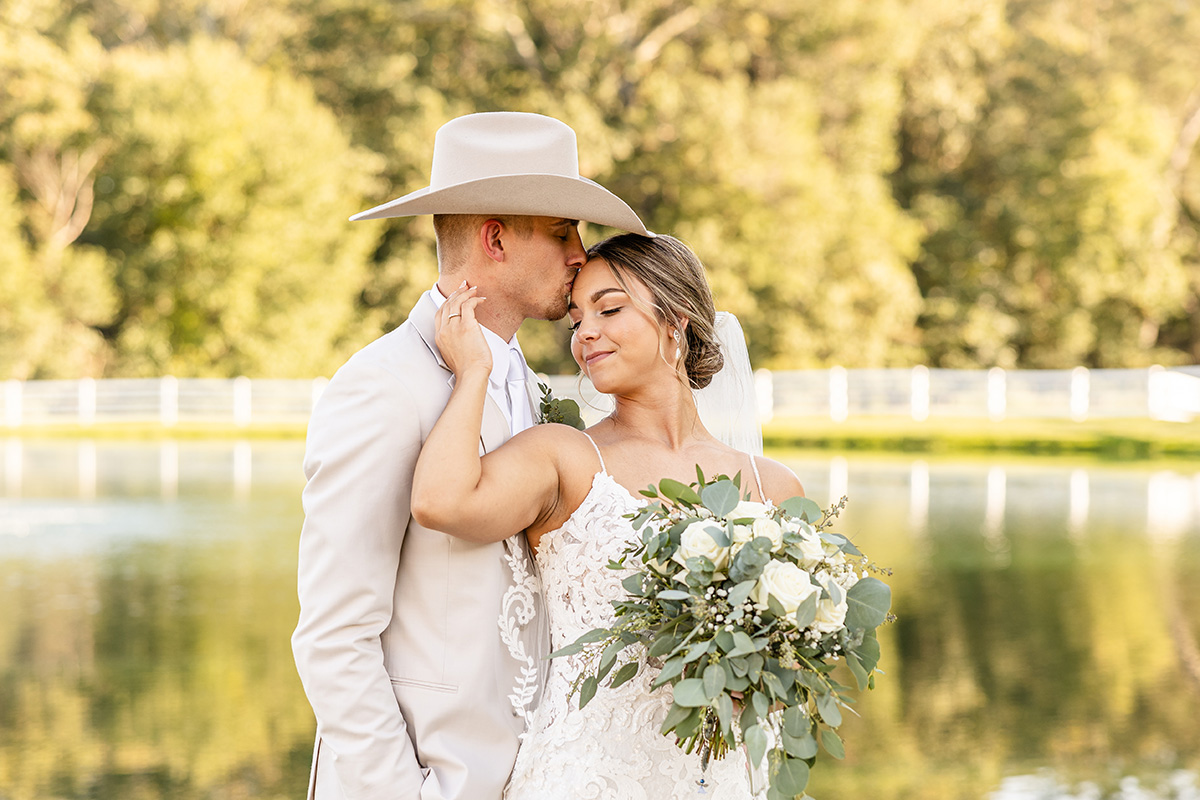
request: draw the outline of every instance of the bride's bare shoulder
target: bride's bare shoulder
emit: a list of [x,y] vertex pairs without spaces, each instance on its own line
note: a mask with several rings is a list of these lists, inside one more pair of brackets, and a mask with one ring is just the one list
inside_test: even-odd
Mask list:
[[791,497],[804,496],[804,490],[800,480],[792,470],[782,463],[766,457],[758,456],[755,460],[762,483],[762,487],[764,495],[777,504]]
[[560,474],[563,466],[582,465],[589,462],[587,458],[590,454],[590,462],[597,461],[594,448],[590,440],[582,431],[561,423],[545,423],[536,425],[517,435],[512,441],[521,443],[522,448],[540,451],[560,466]]

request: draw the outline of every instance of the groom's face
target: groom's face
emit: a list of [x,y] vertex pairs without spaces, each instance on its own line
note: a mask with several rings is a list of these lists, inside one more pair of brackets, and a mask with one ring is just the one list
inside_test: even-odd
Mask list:
[[533,231],[527,236],[508,243],[510,258],[507,267],[506,281],[525,318],[551,320],[557,320],[566,315],[572,285],[576,274],[586,261],[586,255],[578,232],[576,220],[545,217],[533,217]]

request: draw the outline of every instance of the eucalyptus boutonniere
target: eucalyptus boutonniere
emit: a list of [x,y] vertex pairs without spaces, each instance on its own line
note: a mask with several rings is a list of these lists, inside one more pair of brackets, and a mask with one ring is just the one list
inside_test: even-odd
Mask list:
[[574,400],[554,398],[549,386],[539,382],[538,386],[542,393],[539,409],[539,423],[559,423],[568,425],[582,431],[586,426],[581,417],[578,404]]

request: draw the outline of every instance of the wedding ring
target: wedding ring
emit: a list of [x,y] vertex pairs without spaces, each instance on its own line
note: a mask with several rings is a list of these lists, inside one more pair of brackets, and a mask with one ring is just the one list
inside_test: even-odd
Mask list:
[[457,317],[461,316],[461,313],[453,313],[449,315],[448,314],[447,320]]

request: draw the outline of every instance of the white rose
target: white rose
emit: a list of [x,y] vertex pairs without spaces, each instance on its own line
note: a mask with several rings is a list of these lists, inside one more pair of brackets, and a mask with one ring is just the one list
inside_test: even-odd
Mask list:
[[815,566],[825,558],[825,552],[822,541],[817,535],[813,534],[803,533],[799,545],[801,552],[801,565],[807,569],[810,569]]
[[730,556],[730,547],[719,545],[714,537],[709,531],[715,528],[715,532],[720,535],[720,527],[711,522],[697,521],[690,524],[683,532],[681,536],[680,544],[673,557],[678,563],[685,565],[688,558],[703,556],[708,558],[714,565],[717,570],[724,569],[728,564]]
[[842,629],[847,611],[847,604],[845,600],[835,605],[830,598],[818,599],[816,615],[812,627],[823,634],[832,633]]
[[751,526],[747,525],[735,525],[733,528],[733,534],[731,546],[731,551],[735,554],[740,550],[742,546],[750,541],[755,537]]
[[802,602],[819,590],[810,579],[808,574],[791,562],[778,561],[772,560],[765,566],[754,590],[754,599],[758,604],[768,604],[768,595],[774,597],[782,606],[787,614],[793,614]]
[[773,520],[768,518],[761,518],[753,520],[752,529],[753,538],[762,537],[768,538],[771,542],[771,549],[775,551],[779,550],[783,542],[783,532],[781,526]]
[[726,519],[757,518],[766,517],[770,515],[771,509],[768,505],[762,503],[745,500],[740,500],[732,511],[726,515]]

